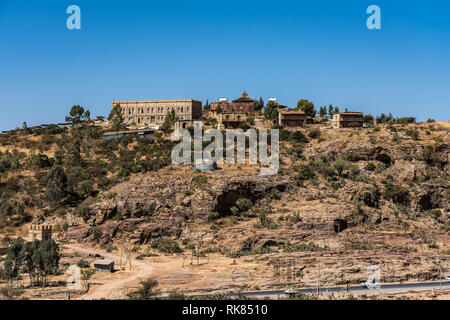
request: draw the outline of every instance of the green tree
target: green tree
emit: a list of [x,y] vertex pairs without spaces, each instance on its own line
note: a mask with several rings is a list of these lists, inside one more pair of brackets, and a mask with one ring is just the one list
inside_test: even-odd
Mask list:
[[270,120],[274,123],[277,123],[278,119],[278,109],[276,103],[273,101],[269,101],[267,105],[265,106],[264,111],[264,116],[266,120]]
[[371,115],[365,115],[363,118],[364,123],[368,125],[373,125],[374,123],[374,117]]
[[301,111],[305,112],[308,117],[315,117],[316,113],[316,111],[313,103],[305,99],[302,99],[298,101],[297,106],[297,110],[301,110]]
[[332,104],[331,103],[328,107],[328,114],[330,118],[332,118],[334,113],[334,109]]
[[238,199],[236,202],[237,207],[241,210],[239,211],[245,212],[251,209],[253,205],[252,201],[250,199],[244,198],[240,198],[242,199]]
[[210,105],[208,99],[207,99],[205,104],[203,108],[203,109],[205,112],[210,110]]
[[156,289],[155,289],[158,285],[158,284],[157,280],[150,278],[151,279],[142,280],[140,283],[141,287],[137,290],[134,292],[128,294],[129,298],[133,300],[149,300],[158,295],[160,291]]
[[18,239],[11,241],[8,250],[7,256],[1,273],[4,279],[8,281],[12,284],[12,282],[20,277],[20,271],[25,258],[24,250],[25,242],[22,238],[18,238]]
[[319,113],[320,117],[325,118],[327,114],[327,111],[325,106],[323,106],[322,108],[321,106]]
[[69,115],[65,117],[66,122],[70,122],[72,126],[76,126],[82,123],[90,120],[90,114],[89,110],[85,110],[82,106],[78,105],[74,105],[71,109]]
[[108,119],[111,130],[115,131],[119,131],[121,129],[124,120],[122,114],[122,109],[120,105],[121,104],[115,104],[112,109],[109,115]]
[[18,288],[11,286],[8,286],[0,288],[0,294],[4,296],[7,300],[13,300],[16,298],[20,297],[24,292],[24,290],[20,288]]
[[65,194],[67,189],[67,177],[63,169],[59,166],[53,166],[47,174],[45,178],[46,188],[45,197],[47,201],[52,202],[56,202],[60,203],[62,198]]
[[264,102],[261,96],[259,100],[256,104],[255,107],[255,111],[261,111],[264,107]]
[[336,114],[340,112],[338,107],[336,106],[334,109],[334,114]]
[[176,111],[172,110],[166,115],[164,122],[162,126],[162,130],[166,133],[168,133],[177,120],[178,120],[175,114],[175,112]]
[[36,241],[26,244],[24,252],[25,252],[25,263],[24,270],[29,274],[31,286],[40,284],[44,287],[46,285],[48,276],[57,273],[59,267],[60,255],[59,247],[54,240],[49,240],[44,242]]
[[81,145],[79,139],[76,139],[72,141],[72,142],[69,146],[66,155],[66,160],[65,162],[68,167],[72,167],[79,166],[82,164],[81,150]]
[[344,171],[348,169],[350,167],[348,162],[343,160],[337,160],[332,163],[333,170],[334,169],[339,177],[341,177]]

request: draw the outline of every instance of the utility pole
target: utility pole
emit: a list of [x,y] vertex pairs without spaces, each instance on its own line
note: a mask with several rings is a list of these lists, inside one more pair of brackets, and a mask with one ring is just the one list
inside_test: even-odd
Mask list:
[[320,294],[320,261],[319,263],[318,273],[317,284],[317,294]]

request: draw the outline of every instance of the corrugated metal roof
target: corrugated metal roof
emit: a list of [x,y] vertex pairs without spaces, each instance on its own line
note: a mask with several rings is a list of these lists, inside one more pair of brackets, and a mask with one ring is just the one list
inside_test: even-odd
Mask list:
[[114,260],[98,260],[94,262],[94,265],[110,265],[114,263]]

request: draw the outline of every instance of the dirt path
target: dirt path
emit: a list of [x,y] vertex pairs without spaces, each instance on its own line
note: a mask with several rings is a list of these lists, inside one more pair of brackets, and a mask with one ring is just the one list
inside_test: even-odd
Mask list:
[[[148,263],[136,260],[132,258],[132,274],[126,276],[118,279],[114,277],[111,279],[107,279],[101,280],[102,284],[91,286],[89,292],[79,297],[79,299],[84,299],[88,300],[106,298],[123,298],[123,290],[125,286],[129,287],[138,283],[142,279],[149,277],[153,272],[154,268]],[[85,248],[68,244],[63,247],[87,254],[99,254],[106,258],[114,260],[117,262],[120,261],[120,256],[112,253],[108,253],[104,251],[97,249]]]

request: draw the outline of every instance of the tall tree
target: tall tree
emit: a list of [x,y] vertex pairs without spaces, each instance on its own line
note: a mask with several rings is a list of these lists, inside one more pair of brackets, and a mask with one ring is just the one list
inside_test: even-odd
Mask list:
[[306,99],[302,99],[298,101],[297,106],[297,110],[300,110],[304,112],[309,117],[315,117],[316,113],[316,111],[314,107],[314,104]]
[[45,178],[46,186],[45,198],[50,202],[56,202],[60,203],[62,198],[66,192],[67,188],[67,177],[63,169],[59,166],[53,166],[47,174]]
[[3,277],[7,280],[12,284],[12,281],[19,278],[20,274],[21,267],[24,261],[25,256],[24,253],[24,249],[25,243],[23,239],[19,238],[18,239],[11,241],[8,251],[7,257],[2,270]]
[[76,139],[72,141],[72,142],[69,146],[66,153],[66,159],[65,164],[68,166],[72,167],[76,166],[80,166],[82,161],[81,154],[81,147],[79,139]]
[[68,122],[70,122],[72,126],[76,126],[82,123],[90,120],[90,114],[89,110],[85,110],[82,106],[78,105],[74,105],[71,109],[71,110],[68,116],[64,119]]
[[171,110],[166,116],[164,122],[162,126],[162,130],[167,133],[169,132],[172,127],[178,119],[177,118],[174,110]]
[[332,104],[330,104],[328,108],[328,114],[330,118],[332,118],[334,113],[334,109]]
[[276,124],[278,119],[278,111],[277,104],[273,101],[269,101],[267,105],[265,106],[264,111],[264,116],[266,120],[271,120],[272,122]]
[[120,105],[121,104],[115,104],[112,109],[109,115],[108,119],[110,127],[113,131],[119,131],[121,128],[124,120],[122,114],[122,109]]
[[263,101],[262,97],[260,97],[258,102],[257,102],[255,107],[255,111],[261,111],[264,107],[264,99]]
[[207,99],[205,104],[203,108],[204,111],[209,111],[210,109],[210,107],[208,99]]
[[326,118],[327,112],[326,108],[327,107],[323,106],[321,107],[320,108],[320,112],[319,110],[320,117],[324,118],[325,116]]

